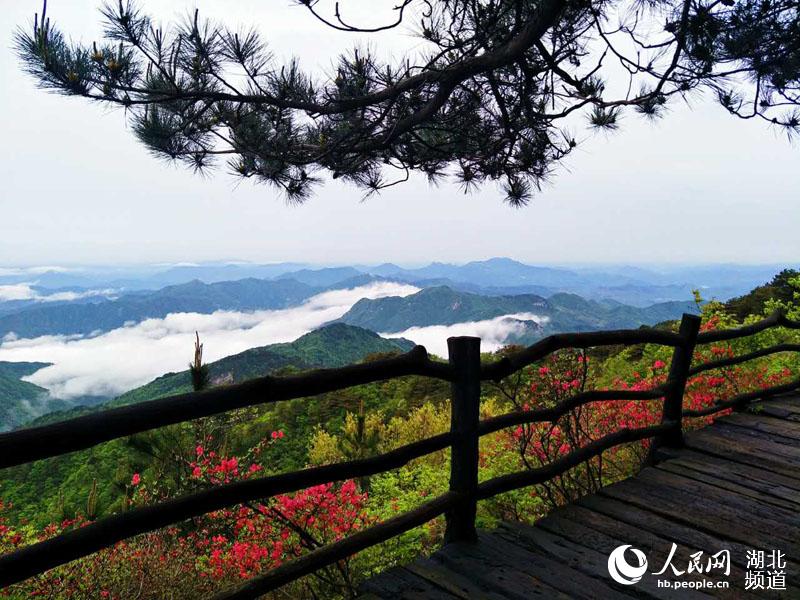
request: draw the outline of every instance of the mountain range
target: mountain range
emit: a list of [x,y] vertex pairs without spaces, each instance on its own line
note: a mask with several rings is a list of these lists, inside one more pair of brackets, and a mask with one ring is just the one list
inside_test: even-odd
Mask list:
[[252,311],[285,308],[298,305],[309,298],[326,290],[355,287],[373,278],[360,275],[356,279],[339,281],[329,286],[314,286],[291,279],[267,280],[253,278],[207,284],[196,279],[184,284],[169,286],[156,291],[140,291],[129,293],[115,299],[100,298],[93,302],[81,302],[38,305],[0,316],[0,338],[13,333],[17,337],[29,338],[45,335],[86,335],[100,331],[106,331],[151,318],[162,318],[171,313],[184,312],[211,313],[218,310]]
[[[306,334],[291,342],[274,344],[258,347],[208,363],[211,384],[216,386],[236,383],[286,370],[306,370],[320,368],[335,368],[359,362],[373,355],[405,352],[414,347],[414,342],[400,338],[384,338],[369,330],[340,323],[325,326]],[[136,388],[100,405],[89,407],[78,407],[52,413],[34,420],[33,424],[41,424],[82,414],[102,408],[132,404],[192,390],[189,369],[180,372],[167,373],[142,386]],[[4,421],[0,412],[0,430],[12,420]],[[13,424],[18,426],[21,417],[14,417]],[[0,363],[1,374],[4,363]]]
[[[70,352],[69,347],[97,334],[118,329],[132,345],[130,352],[147,352],[150,339],[129,337],[121,327],[185,311],[205,315],[219,311],[240,313],[301,307],[288,318],[315,313],[317,305],[304,302],[326,291],[351,290],[370,283],[402,283],[420,289],[411,295],[360,299],[351,293],[342,294],[342,311],[298,323],[281,334],[254,335],[230,352],[275,339],[289,339],[334,318],[331,324],[289,344],[264,345],[211,363],[214,382],[239,381],[274,369],[337,366],[361,359],[365,354],[405,349],[412,342],[381,339],[378,334],[400,335],[423,342],[441,355],[442,348],[433,348],[434,341],[453,333],[440,329],[421,332],[421,328],[480,323],[489,348],[505,343],[530,343],[550,333],[638,327],[678,319],[683,312],[698,312],[690,291],[696,284],[709,283],[702,295],[732,294],[769,279],[777,268],[764,266],[668,268],[658,271],[636,267],[556,267],[527,265],[504,257],[458,265],[437,263],[410,269],[389,263],[373,266],[356,265],[321,268],[295,263],[264,265],[234,264],[186,265],[136,272],[121,270],[73,273],[56,270],[0,270],[0,349],[11,348],[14,338],[42,338],[38,343],[19,342],[18,349],[4,354],[3,359],[37,361],[24,363],[0,363],[0,429],[14,427],[50,411],[105,402],[128,387],[180,364],[164,367],[162,361],[153,358],[145,376],[121,387],[85,386],[69,401],[54,399],[45,388],[82,377],[92,358],[64,367],[46,336],[58,336],[59,352]],[[169,373],[116,399],[124,403],[189,388],[188,374]],[[32,378],[39,386],[25,379],[53,361],[58,368]],[[234,337],[254,323],[249,321],[226,334]],[[104,339],[90,340],[103,353]]]
[[653,325],[664,321],[678,319],[684,312],[697,313],[699,308],[692,302],[668,302],[640,308],[609,301],[603,302],[592,301],[573,294],[556,294],[547,299],[536,295],[486,296],[454,290],[444,286],[423,289],[409,296],[359,300],[339,321],[380,332],[401,332],[410,328],[487,320],[505,315],[526,314],[535,315],[534,323],[526,337],[515,341],[530,343],[536,338],[555,332],[627,328],[634,328],[644,325]]
[[375,265],[349,265],[325,268],[299,263],[260,264],[236,262],[220,262],[191,265],[118,267],[87,267],[68,269],[49,267],[0,269],[0,287],[27,282],[48,290],[102,290],[113,289],[118,291],[153,290],[197,280],[208,283],[246,279],[294,279],[312,286],[322,286],[360,274],[430,285],[448,285],[453,288],[480,293],[514,294],[531,293],[546,296],[561,292],[575,293],[594,300],[610,299],[637,306],[672,300],[686,300],[693,289],[702,289],[707,297],[722,300],[743,294],[767,280],[786,265],[703,265],[697,266],[663,265],[655,267],[619,265],[536,266],[501,257],[459,264],[433,263],[426,266],[409,268],[390,263]]

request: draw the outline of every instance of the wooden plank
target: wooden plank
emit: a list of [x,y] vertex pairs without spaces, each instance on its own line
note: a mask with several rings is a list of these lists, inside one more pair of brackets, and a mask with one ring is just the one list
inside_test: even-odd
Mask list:
[[687,448],[665,450],[662,454],[666,455],[669,460],[701,472],[706,472],[758,489],[792,501],[800,501],[800,479],[795,479],[758,467],[731,460],[697,452]]
[[359,592],[372,595],[382,599],[427,600],[459,598],[400,567],[394,567],[363,583],[359,588]]
[[794,479],[800,479],[800,470],[795,466],[787,463],[778,458],[773,458],[768,451],[734,442],[722,437],[715,437],[699,434],[706,433],[702,431],[692,433],[686,436],[685,441],[686,447],[697,451],[760,468]]
[[756,404],[749,407],[747,411],[748,414],[762,414],[788,421],[798,421],[800,418],[792,410],[782,407],[763,404]]
[[[746,554],[748,549],[770,550],[774,547],[764,541],[762,536],[755,537],[744,542],[726,539],[713,535],[644,508],[632,505],[620,500],[599,495],[594,495],[580,499],[576,506],[615,520],[617,524],[625,524],[686,547],[699,549],[712,554],[726,548],[731,550],[732,562],[743,568],[746,568]],[[602,520],[586,522],[592,527],[612,532],[616,530]],[[800,568],[795,574],[800,574]]]
[[658,487],[667,487],[679,493],[690,495],[701,500],[718,504],[729,507],[735,510],[748,510],[750,515],[756,516],[785,525],[800,525],[800,515],[794,507],[785,508],[772,505],[764,502],[760,499],[747,496],[709,484],[703,481],[688,478],[683,475],[668,472],[655,468],[648,468],[642,470],[632,481]]
[[[608,574],[608,559],[609,553],[624,542],[598,546],[578,543],[566,537],[555,534],[540,526],[533,527],[518,523],[506,523],[498,530],[498,534],[518,545],[532,549],[563,561],[570,566],[623,592],[635,591],[637,595],[653,598],[668,600],[688,598],[697,600],[710,597],[694,590],[675,590],[659,587],[655,579],[649,573],[636,585],[635,589],[615,583]],[[633,545],[639,547],[635,540]]]
[[[587,596],[587,587],[590,592],[588,596],[599,599],[625,597],[632,595],[630,589],[619,590],[608,578],[597,579],[593,576],[584,574],[581,570],[575,567],[582,558],[568,555],[558,556],[548,552],[543,552],[538,548],[527,548],[503,538],[495,533],[488,538],[487,548],[489,552],[507,553],[515,558],[515,564],[527,573],[536,575],[544,561],[549,561],[553,564],[549,568],[554,570],[558,575],[558,579],[547,580],[548,584],[560,590],[567,592],[573,597],[580,597]],[[534,560],[521,560],[528,555]]]
[[537,598],[548,598],[553,597],[568,598],[568,595],[544,583],[540,578],[517,572],[514,566],[500,562],[494,557],[486,557],[464,548],[454,548],[454,543],[443,548],[432,556],[432,560],[440,562],[446,569],[472,579],[479,586],[499,595],[503,598],[524,598],[525,596]]
[[797,440],[760,431],[756,429],[736,426],[720,422],[709,428],[704,432],[710,435],[725,436],[734,439],[744,444],[755,444],[762,447],[767,447],[778,456],[783,457],[790,462],[800,464],[800,445]]
[[778,436],[795,440],[795,444],[800,438],[800,423],[795,423],[766,415],[738,413],[732,413],[716,420],[714,425],[722,423],[726,425],[743,427],[766,433],[772,436]]
[[[365,600],[385,599],[424,600],[447,598],[491,600],[541,598],[571,598],[601,600],[630,597],[668,599],[719,597],[732,600],[749,594],[743,587],[749,549],[781,550],[787,553],[787,591],[761,591],[757,597],[770,598],[800,597],[800,398],[793,396],[765,402],[756,414],[734,413],[717,420],[714,425],[686,435],[686,448],[662,450],[665,460],[654,467],[644,468],[636,477],[608,487],[569,506],[559,508],[533,526],[505,523],[494,533],[479,532],[477,543],[451,543],[430,557],[380,575],[362,586]],[[690,554],[701,549],[707,556],[726,549],[731,551],[730,588],[696,590],[659,588],[652,573],[663,565],[674,542],[678,546],[675,562],[678,567],[688,564]],[[645,552],[652,568],[635,587],[619,585],[608,577],[607,562],[611,550],[628,543]],[[659,577],[685,581],[687,576],[676,576],[669,570]],[[699,576],[718,582],[718,575]]]
[[[620,500],[664,516],[669,519],[706,532],[724,539],[731,539],[744,543],[748,543],[763,536],[763,531],[776,531],[776,524],[772,521],[755,516],[742,519],[746,509],[721,505],[713,500],[702,498],[665,487],[661,488],[634,481],[627,481],[604,490],[602,495]],[[787,551],[791,550],[793,555],[800,554],[800,546],[781,528],[775,535],[775,543],[780,543]]]
[[[581,504],[591,504],[592,508],[576,504],[567,506],[557,512],[551,517],[547,517],[537,522],[536,527],[541,527],[579,542],[584,542],[608,552],[622,543],[630,543],[650,554],[659,555],[664,561],[673,542],[681,546],[713,553],[725,548],[734,548],[733,544],[705,536],[699,532],[685,528],[688,533],[696,534],[689,537],[673,536],[673,528],[679,535],[683,528],[667,521],[663,518],[623,504],[616,501],[595,496],[581,500]],[[632,524],[614,516],[618,513],[631,517]],[[746,566],[746,561],[742,557],[740,566]],[[644,528],[649,525],[650,529]]]
[[710,485],[721,490],[755,499],[763,503],[790,510],[800,510],[800,500],[793,501],[772,495],[742,484],[741,480],[732,480],[722,477],[718,477],[715,472],[699,471],[683,465],[676,461],[670,460],[657,464],[656,469]]
[[800,420],[800,401],[796,396],[791,398],[786,398],[774,399],[764,402],[757,403],[750,406],[749,409],[757,414],[761,413],[791,421],[796,421]]
[[[723,549],[731,549],[731,571],[728,580],[732,583],[729,590],[713,590],[714,595],[723,598],[741,598],[741,591],[735,588],[734,582],[745,582],[746,552],[743,546],[738,555],[733,552],[737,549],[735,545],[717,540],[705,548],[683,543],[670,537],[671,528],[654,533],[578,505],[569,505],[538,521],[535,526],[597,550],[607,555],[620,544],[630,544],[646,553],[652,572],[657,571],[666,563],[673,542],[678,544],[675,562],[678,566],[687,564],[691,553],[701,550],[708,556]],[[685,579],[675,575],[670,568],[660,577],[675,581]],[[765,598],[785,599],[785,595],[779,592],[764,593]],[[682,590],[681,599],[684,593],[688,594],[693,590]],[[645,577],[641,583],[645,586],[648,582]]]
[[675,458],[659,464],[658,468],[669,469],[679,467],[685,470],[688,476],[690,470],[699,476],[710,477],[709,482],[724,488],[723,482],[730,482],[780,500],[788,502],[795,506],[800,505],[800,490],[795,487],[788,487],[775,482],[771,477],[778,477],[773,473],[764,471],[755,473],[743,472],[735,467],[744,466],[734,462],[728,463],[733,466],[729,468],[725,465],[709,464],[687,458]]
[[429,558],[422,558],[405,567],[409,571],[415,575],[430,582],[434,585],[443,589],[454,596],[468,600],[502,600],[503,596],[493,591],[482,588],[471,578],[467,577],[448,569],[443,565]]
[[800,448],[795,441],[769,435],[751,429],[729,426],[719,423],[697,432],[698,437],[720,438],[728,440],[745,447],[760,450],[777,460],[796,466],[800,466]]
[[726,539],[731,539],[746,544],[764,537],[764,532],[770,532],[769,536],[774,545],[794,557],[800,556],[800,536],[794,538],[786,527],[777,524],[772,520],[749,514],[746,506],[732,507],[721,504],[710,498],[705,498],[683,492],[679,489],[662,486],[649,485],[637,480],[627,480],[601,490],[600,494],[655,512],[677,522],[699,529]]
[[526,599],[533,596],[544,597],[580,598],[588,600],[612,600],[623,595],[606,585],[560,563],[552,558],[528,552],[494,535],[480,532],[478,544],[452,544],[433,555],[433,559],[440,559],[451,568],[473,578],[482,585],[488,586],[510,598]]

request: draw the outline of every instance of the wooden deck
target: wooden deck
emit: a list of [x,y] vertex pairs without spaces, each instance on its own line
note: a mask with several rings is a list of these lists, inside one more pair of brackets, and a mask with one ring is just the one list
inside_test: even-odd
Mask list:
[[[655,467],[645,468],[636,476],[553,512],[533,526],[507,522],[494,531],[479,532],[479,542],[450,544],[428,558],[386,571],[362,585],[363,599],[477,599],[582,598],[594,600],[621,598],[800,598],[800,395],[794,394],[758,404],[748,413],[738,413],[719,419],[714,425],[686,435],[686,448],[673,452]],[[750,549],[767,551],[780,550],[786,554],[785,591],[744,590]],[[609,552],[627,543],[645,553],[649,567],[640,581],[631,585],[616,583],[608,573]],[[678,548],[671,565],[685,572],[692,553],[703,551],[701,564],[705,567],[709,556],[722,550],[730,550],[730,576],[721,573],[676,575],[669,567],[663,576],[652,575],[663,567],[674,542]],[[673,589],[658,584],[661,578],[673,582],[728,582],[728,589]],[[630,549],[626,557],[635,564]]]

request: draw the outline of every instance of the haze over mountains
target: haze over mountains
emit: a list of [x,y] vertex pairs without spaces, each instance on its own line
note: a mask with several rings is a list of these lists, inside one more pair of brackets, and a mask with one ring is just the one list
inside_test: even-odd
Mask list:
[[[415,269],[390,264],[320,268],[294,263],[259,265],[236,263],[161,267],[0,269],[0,362],[0,418],[0,428],[14,427],[38,415],[76,405],[97,404],[136,389],[166,372],[184,370],[190,358],[195,330],[201,334],[209,363],[289,342],[332,323],[342,324],[318,338],[336,350],[322,348],[322,354],[341,356],[345,363],[362,358],[365,345],[345,333],[350,325],[376,338],[406,338],[444,356],[447,336],[479,335],[487,352],[509,343],[528,343],[554,332],[636,327],[678,318],[684,312],[697,311],[690,290],[701,287],[704,297],[723,299],[743,293],[773,276],[782,266],[675,267],[658,271],[637,267],[567,268],[526,265],[503,257],[459,265],[436,263]],[[261,373],[267,364],[303,368],[323,364],[294,356],[283,363],[267,360],[255,370]],[[381,340],[395,350],[409,343]],[[339,344],[332,344],[332,331],[344,335]]]
[[547,296],[560,292],[575,293],[591,299],[612,299],[628,304],[641,306],[669,300],[686,300],[692,289],[706,290],[706,296],[724,299],[745,293],[790,264],[681,266],[665,265],[654,267],[615,265],[560,267],[527,265],[507,258],[493,258],[461,265],[436,263],[417,268],[406,268],[390,263],[370,266],[358,265],[328,268],[298,263],[257,264],[230,262],[200,264],[64,268],[60,267],[0,268],[0,300],[3,286],[31,282],[43,290],[79,292],[89,290],[155,290],[196,280],[209,283],[246,279],[294,279],[311,286],[324,287],[356,275],[365,274],[430,285],[442,284],[466,291],[489,293],[532,293]]

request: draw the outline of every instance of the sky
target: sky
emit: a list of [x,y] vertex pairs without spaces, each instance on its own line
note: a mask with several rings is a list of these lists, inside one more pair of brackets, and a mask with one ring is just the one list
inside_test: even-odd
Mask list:
[[[4,0],[0,38],[0,267],[23,265],[129,264],[231,260],[263,262],[294,261],[322,264],[449,261],[453,263],[504,255],[533,264],[606,263],[794,263],[800,255],[800,187],[799,148],[762,124],[735,120],[713,103],[696,97],[689,106],[674,103],[667,117],[654,125],[631,114],[623,118],[621,130],[611,135],[578,132],[585,141],[549,185],[525,209],[512,209],[503,203],[501,191],[490,185],[467,197],[450,184],[430,188],[420,177],[362,202],[361,191],[330,181],[304,206],[290,206],[271,188],[237,180],[222,169],[205,178],[155,159],[131,136],[122,111],[41,92],[21,71],[11,48],[14,28],[29,23],[40,1]],[[142,0],[142,6],[167,22],[199,7],[202,13],[231,25],[257,25],[279,60],[298,55],[305,69],[329,70],[336,49],[350,47],[353,38],[327,29],[287,0],[196,0]],[[49,16],[76,39],[89,42],[99,37],[98,3],[91,0],[49,0]],[[396,57],[419,42],[405,33],[369,37],[380,53]],[[372,13],[394,2],[352,0],[353,10]]]

